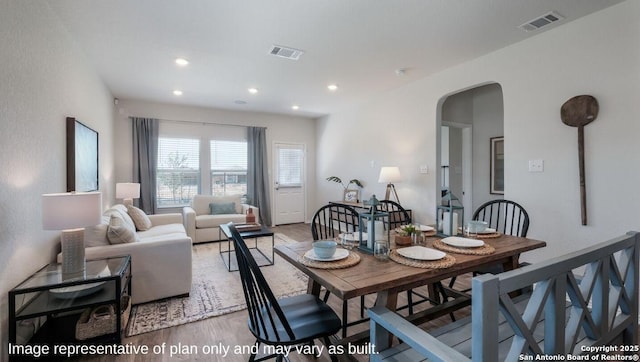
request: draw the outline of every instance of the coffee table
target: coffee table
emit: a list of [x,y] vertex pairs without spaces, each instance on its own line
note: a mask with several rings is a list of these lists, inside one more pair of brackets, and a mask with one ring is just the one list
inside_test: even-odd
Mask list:
[[[248,239],[254,239],[254,246],[249,246],[250,251],[260,253],[256,259],[259,266],[266,266],[274,264],[274,234],[272,230],[266,226],[262,225],[260,230],[240,232],[241,237],[246,241]],[[228,271],[230,272],[238,270],[235,261],[235,257],[233,258],[236,265],[232,265],[232,261],[231,254],[235,253],[232,247],[232,238],[221,228],[219,228],[219,239],[221,240],[219,243],[219,253]],[[271,237],[271,248],[270,257],[268,256],[269,252],[259,249],[258,239],[262,237]],[[226,238],[226,250],[223,250],[224,241],[222,239],[223,232]]]

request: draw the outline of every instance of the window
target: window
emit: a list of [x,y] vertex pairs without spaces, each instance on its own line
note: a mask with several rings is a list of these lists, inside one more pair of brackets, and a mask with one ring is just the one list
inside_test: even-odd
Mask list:
[[302,169],[304,153],[303,155],[303,149],[299,148],[278,148],[278,183],[279,187],[300,187],[302,184],[302,179],[303,171]]
[[234,141],[210,140],[211,164],[211,194],[215,196],[240,195],[247,193],[247,143],[240,141]]
[[171,138],[159,138],[158,152],[157,183],[156,195],[158,207],[171,207],[184,206],[189,204],[194,195],[198,194],[200,185],[199,156],[199,139]]

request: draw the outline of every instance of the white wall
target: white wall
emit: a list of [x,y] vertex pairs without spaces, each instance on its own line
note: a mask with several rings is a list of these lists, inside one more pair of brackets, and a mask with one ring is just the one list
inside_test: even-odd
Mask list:
[[462,128],[453,127],[449,127],[449,183],[449,188],[450,192],[462,201],[463,199],[463,156],[462,149],[463,139]]
[[[638,141],[640,101],[640,1],[627,1],[519,43],[378,96],[362,106],[323,118],[318,125],[318,180],[332,174],[362,178],[366,184],[365,191],[380,193],[384,186],[376,183],[379,164],[398,164],[408,180],[396,186],[403,205],[412,209],[418,221],[433,223],[436,203],[436,173],[418,174],[416,167],[426,162],[432,171],[438,153],[439,113],[444,97],[476,86],[494,82],[501,85],[504,98],[504,130],[506,153],[505,198],[515,200],[525,206],[531,217],[530,237],[548,241],[548,247],[525,255],[524,260],[535,261],[583,247],[640,227],[640,194],[637,189],[640,178],[640,147]],[[580,226],[576,129],[565,126],[560,120],[559,111],[563,102],[577,94],[593,94],[600,102],[599,118],[586,128],[586,170],[589,226]],[[318,202],[336,198],[337,190],[319,181]],[[529,173],[527,166],[530,159],[544,159],[544,173]],[[369,168],[370,159],[376,162],[376,168]]]
[[[485,202],[490,200],[503,198],[501,195],[490,194],[490,138],[503,136],[503,97],[500,85],[494,83],[467,90],[448,96],[442,106],[442,122],[446,124],[453,123],[458,126],[468,124],[473,126],[472,155],[472,171],[473,175],[472,194],[473,199],[470,203],[469,210],[472,212]],[[459,161],[449,169],[453,194],[462,197],[462,155]],[[461,152],[461,143],[451,142],[449,152]],[[465,216],[472,217],[471,213]]]
[[473,89],[473,205],[472,209],[475,210],[482,204],[490,200],[497,199],[501,199],[502,195],[490,194],[490,138],[503,136],[503,127],[504,123],[503,108],[503,96],[501,88],[497,83]]
[[112,132],[113,116],[112,97],[93,69],[88,64],[83,54],[45,3],[13,0],[0,3],[0,91],[0,184],[0,276],[0,360],[6,360],[8,335],[7,312],[7,292],[42,267],[52,261],[59,248],[59,232],[41,230],[41,194],[66,191],[65,117],[72,115],[99,132],[100,188],[103,193],[103,204],[109,204],[113,190],[113,139]]
[[448,122],[469,124],[473,124],[474,98],[474,89],[476,88],[454,94],[447,97],[442,106],[442,122]]
[[[210,108],[186,106],[158,103],[136,100],[122,100],[118,102],[118,111],[115,117],[115,156],[118,161],[115,170],[116,182],[132,182],[132,130],[129,116],[156,118],[164,120],[237,125],[267,127],[267,142],[270,148],[268,152],[268,163],[273,166],[272,152],[271,148],[274,142],[284,142],[305,144],[307,148],[307,190],[315,190],[315,121],[309,118],[251,112],[241,112]],[[313,202],[307,202],[307,220],[313,216]],[[313,197],[313,191],[308,191],[308,198]],[[270,171],[270,184],[274,184],[271,179],[272,175]],[[273,198],[273,189],[270,194]],[[174,127],[180,127],[177,123]]]

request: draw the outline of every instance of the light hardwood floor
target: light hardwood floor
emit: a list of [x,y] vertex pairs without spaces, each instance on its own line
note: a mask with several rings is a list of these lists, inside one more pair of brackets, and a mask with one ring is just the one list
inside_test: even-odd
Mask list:
[[[139,335],[124,339],[122,344],[143,345],[149,346],[149,353],[145,355],[97,356],[87,356],[75,359],[81,361],[93,361],[100,362],[115,361],[119,362],[148,361],[248,361],[248,354],[237,354],[232,351],[237,346],[251,346],[256,341],[247,328],[247,312],[245,310],[196,322]],[[282,233],[295,240],[303,241],[312,239],[309,224],[294,224],[275,227],[273,232]],[[317,359],[310,356],[300,355],[294,352],[288,356],[291,361],[330,361],[329,357],[326,351]],[[359,316],[359,300],[349,301],[349,320],[356,320]],[[446,316],[422,325],[425,329],[429,329],[450,323],[451,319]],[[208,350],[214,350],[220,346],[226,346],[232,349],[226,357],[214,354],[204,354]],[[340,316],[341,302],[333,296],[328,300]],[[368,322],[348,329],[350,334],[368,328]],[[456,312],[456,317],[461,318],[469,313],[468,308]],[[354,355],[355,359],[359,361],[368,361],[368,355]],[[159,349],[165,346],[165,354],[153,354],[153,348]],[[399,305],[407,304],[404,292],[399,299]],[[183,352],[170,356],[170,348],[179,349]],[[367,296],[366,305],[371,306],[374,300],[372,296]],[[468,283],[468,278],[459,278],[461,285]],[[427,307],[425,303],[419,308]],[[268,281],[274,283],[278,281]]]

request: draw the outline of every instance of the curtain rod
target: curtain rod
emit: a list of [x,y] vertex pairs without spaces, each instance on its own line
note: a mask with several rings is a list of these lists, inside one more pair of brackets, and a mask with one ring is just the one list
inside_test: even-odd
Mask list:
[[[164,122],[181,123],[197,124],[206,125],[224,126],[237,127],[247,128],[250,127],[254,127],[256,126],[251,126],[232,124],[223,123],[201,122],[197,121],[179,120],[173,120],[157,118],[160,121]],[[134,116],[129,116],[129,118],[134,118]],[[154,117],[150,117],[148,118],[152,118]],[[266,128],[268,127],[263,127]]]

